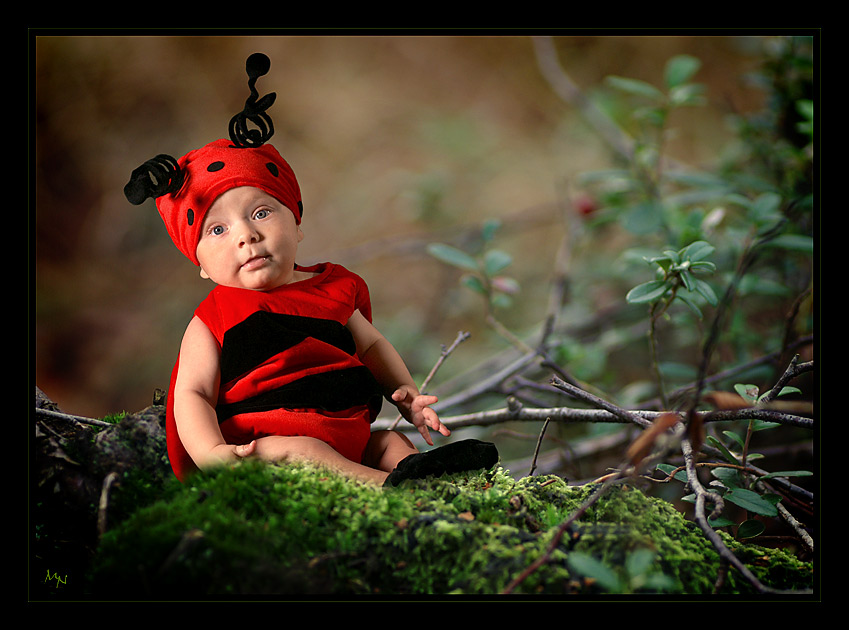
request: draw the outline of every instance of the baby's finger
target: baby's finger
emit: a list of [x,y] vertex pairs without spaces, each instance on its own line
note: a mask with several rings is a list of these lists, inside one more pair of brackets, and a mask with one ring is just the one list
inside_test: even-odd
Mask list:
[[402,387],[400,387],[394,391],[391,396],[391,399],[396,402],[399,402],[406,398],[406,390]]
[[246,457],[251,455],[255,451],[256,445],[256,441],[252,441],[245,445],[235,445],[234,452],[237,457]]
[[429,408],[423,409],[423,414],[426,423],[429,428],[438,432],[444,436],[450,436],[450,430],[440,421],[438,416],[435,411]]
[[438,402],[438,397],[433,395],[420,395],[415,398],[414,405],[419,408],[425,408]]
[[431,438],[426,424],[422,424],[417,427],[418,430],[428,445],[433,446],[433,442]]

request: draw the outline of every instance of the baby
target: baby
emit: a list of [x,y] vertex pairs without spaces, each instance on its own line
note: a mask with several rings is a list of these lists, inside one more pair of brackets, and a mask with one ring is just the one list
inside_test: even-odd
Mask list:
[[298,246],[304,237],[301,227],[303,204],[295,173],[272,145],[266,143],[274,130],[266,111],[275,99],[273,93],[259,99],[253,84],[268,71],[269,60],[258,53],[247,60],[250,94],[243,111],[230,121],[230,140],[217,140],[178,159],[162,154],[134,171],[124,193],[135,205],[152,196],[174,244],[200,269],[200,275],[217,285],[197,308],[185,332],[170,383],[167,407],[168,454],[175,474],[181,481],[194,471],[249,457],[275,462],[307,460],[325,465],[351,477],[380,484],[395,485],[405,478],[491,467],[498,461],[494,445],[468,439],[423,454],[399,431],[370,431],[384,398],[393,402],[405,419],[416,427],[428,445],[434,445],[429,431],[451,435],[432,407],[438,398],[420,393],[400,355],[372,323],[368,287],[360,277],[337,264],[323,263],[304,268],[296,264]]

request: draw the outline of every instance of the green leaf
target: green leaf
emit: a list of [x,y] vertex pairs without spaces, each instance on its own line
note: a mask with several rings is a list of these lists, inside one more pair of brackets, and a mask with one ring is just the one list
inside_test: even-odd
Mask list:
[[757,493],[743,488],[735,488],[724,495],[724,499],[738,506],[751,512],[765,516],[777,516],[778,512],[775,504],[767,500]]
[[772,429],[783,425],[780,423],[761,420],[754,420],[752,424],[752,431],[758,431]]
[[755,520],[747,520],[738,527],[737,534],[737,538],[753,538],[761,534],[766,530],[765,526],[762,522]]
[[716,268],[715,264],[711,262],[707,261],[691,261],[690,267],[691,273],[696,273],[707,274],[715,272]]
[[738,470],[732,468],[722,467],[714,468],[711,472],[714,477],[718,479],[729,489],[735,489],[741,487],[742,483],[742,479]]
[[571,570],[574,571],[584,577],[591,578],[597,581],[599,585],[607,591],[616,592],[620,590],[620,580],[614,571],[605,565],[591,556],[580,552],[572,551],[567,558],[567,562]]
[[485,221],[482,230],[482,237],[485,242],[491,241],[495,237],[495,232],[499,229],[501,225],[501,221],[497,219],[489,219]]
[[640,80],[616,76],[609,76],[605,78],[605,83],[614,88],[623,92],[661,102],[663,101],[664,97],[663,93],[655,87],[648,83]]
[[811,236],[791,234],[784,234],[773,239],[766,244],[768,246],[806,253],[813,253],[814,245]]
[[704,87],[700,84],[689,84],[674,87],[670,89],[669,96],[670,103],[675,107],[701,105],[705,102],[704,97]]
[[782,215],[780,211],[781,202],[781,198],[777,193],[767,192],[760,195],[751,203],[749,208],[752,219],[758,225],[771,225],[782,219]]
[[666,256],[659,256],[655,257],[649,258],[644,259],[649,263],[658,265],[662,269],[664,273],[668,272],[674,263],[674,262],[670,257]]
[[[778,397],[790,394],[801,394],[801,390],[799,388],[791,386],[784,386],[779,392],[776,397]],[[771,392],[768,390],[757,397],[758,403]]]
[[699,320],[703,319],[703,315],[698,305],[694,302],[680,293],[677,293],[675,297],[678,300],[684,303]]
[[700,261],[711,255],[715,251],[715,247],[705,241],[695,241],[682,250],[681,251],[681,260],[690,260],[691,262]]
[[476,293],[484,295],[487,293],[482,281],[478,276],[470,274],[465,274],[461,279],[461,284]]
[[428,245],[427,250],[429,254],[441,261],[452,266],[471,271],[478,271],[478,264],[474,257],[452,246],[439,243],[433,243]]
[[720,517],[716,519],[708,519],[709,525],[715,529],[723,527],[731,526],[735,525],[735,522],[725,517]]
[[491,296],[491,304],[496,308],[507,308],[512,305],[513,301],[511,297],[502,293],[498,293]]
[[813,132],[814,106],[812,101],[808,99],[802,99],[796,102],[796,110],[805,120],[797,123],[796,127],[799,132],[807,134],[808,136],[812,138]]
[[773,493],[764,493],[762,496],[763,499],[768,502],[775,506],[776,506],[780,503],[782,499],[781,495]]
[[719,450],[720,450],[725,459],[730,463],[737,465],[741,462],[729,451],[727,447],[718,440],[712,436],[707,436],[706,441]]
[[736,383],[734,387],[735,392],[752,404],[755,404],[758,398],[759,389],[756,385],[750,384],[746,384]]
[[638,549],[630,554],[626,559],[625,566],[627,572],[632,578],[646,574],[654,562],[655,553],[649,549]]
[[813,476],[813,472],[809,471],[801,470],[792,470],[790,471],[782,471],[769,473],[764,475],[759,478],[762,479],[766,479],[778,477],[802,477]]
[[741,449],[745,447],[743,438],[738,434],[732,431],[727,430],[722,432],[727,437],[738,444]]
[[635,581],[632,586],[653,591],[661,591],[673,589],[675,586],[675,581],[670,577],[661,573],[656,573],[649,575],[641,576],[641,579]]
[[814,109],[813,102],[809,99],[802,99],[796,102],[796,108],[797,112],[805,118],[809,120],[813,120],[814,116]]
[[701,61],[697,58],[690,55],[677,55],[669,60],[665,66],[664,77],[665,83],[668,88],[672,88],[683,84],[691,79],[699,69],[701,65]]
[[512,257],[507,253],[500,250],[489,250],[484,257],[484,269],[486,274],[491,277],[495,275],[507,267],[512,263]]
[[659,298],[667,292],[669,288],[666,282],[662,280],[654,280],[638,285],[629,291],[626,297],[626,302],[634,304],[652,302]]
[[[656,468],[668,476],[671,472],[677,468],[676,466],[660,463],[662,464],[657,464]],[[674,476],[673,478],[679,481],[687,483],[687,475],[685,470],[679,470]]]
[[672,250],[665,250],[663,253],[661,258],[665,258],[671,261],[676,264],[679,264],[682,260],[680,256],[680,253]]
[[[646,122],[658,127],[662,127],[665,123],[667,116],[667,109],[663,107],[648,106],[650,107],[644,107],[636,108],[633,113],[634,119]],[[651,158],[654,159],[656,155],[653,151]]]
[[695,290],[704,297],[707,302],[713,306],[718,305],[718,299],[710,285],[701,279],[693,278]]

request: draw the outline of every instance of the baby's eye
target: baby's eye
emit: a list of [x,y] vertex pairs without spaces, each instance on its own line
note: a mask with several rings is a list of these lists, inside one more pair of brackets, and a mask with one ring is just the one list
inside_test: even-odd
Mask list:
[[271,212],[267,209],[258,209],[254,215],[255,220],[256,219],[263,219],[267,217],[270,213]]
[[223,226],[213,226],[210,230],[210,234],[215,235],[220,235],[224,233],[225,229]]

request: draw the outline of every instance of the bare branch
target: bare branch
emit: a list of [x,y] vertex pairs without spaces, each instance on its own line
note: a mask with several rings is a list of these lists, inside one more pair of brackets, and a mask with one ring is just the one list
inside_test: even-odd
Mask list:
[[61,420],[90,425],[109,427],[114,425],[104,421],[80,416],[78,416],[42,408],[36,408],[35,411],[36,415],[41,417]]
[[536,468],[536,464],[542,442],[547,428],[550,422],[550,418],[546,418],[541,429],[534,452],[533,457],[532,463],[528,475],[532,476]]
[[646,428],[652,424],[638,415],[618,407],[607,401],[580,389],[564,381],[557,377],[552,377],[551,384],[563,391],[598,408],[605,410],[624,421],[633,423]]
[[811,429],[814,427],[814,420],[800,416],[783,413],[779,411],[754,407],[741,409],[713,411],[706,413],[702,416],[703,422],[719,422],[735,420],[760,420]]
[[813,370],[814,366],[813,360],[799,365],[798,361],[799,357],[798,354],[793,357],[785,371],[770,391],[763,396],[760,401],[761,405],[771,403],[780,393],[782,389],[790,380],[803,373]]

